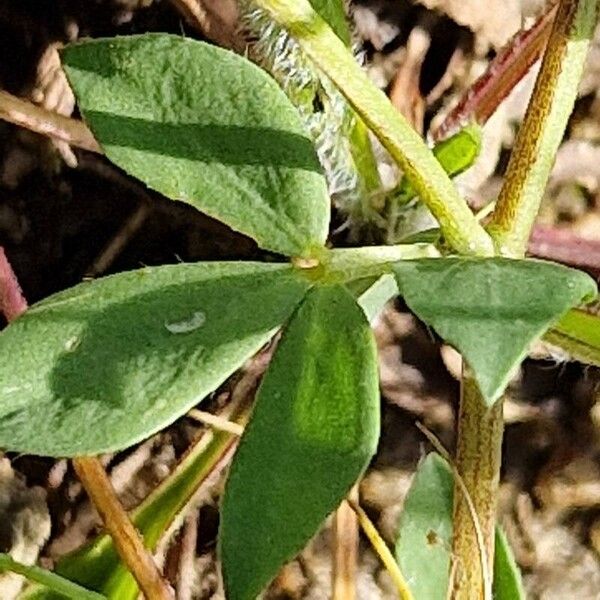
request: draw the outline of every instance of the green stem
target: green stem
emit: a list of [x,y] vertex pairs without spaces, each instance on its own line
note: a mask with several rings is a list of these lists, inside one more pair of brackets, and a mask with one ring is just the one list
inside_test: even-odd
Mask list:
[[393,106],[383,92],[374,86],[341,41],[312,8],[308,0],[255,0],[256,4],[268,12],[276,22],[286,29],[313,61],[335,84],[367,126],[371,129],[401,168],[431,212],[437,219],[448,243],[460,254],[488,256],[494,253],[492,240],[479,224],[450,179],[421,138]]
[[358,188],[360,200],[358,207],[360,209],[359,222],[370,222],[375,215],[377,199],[382,193],[382,184],[379,173],[377,162],[369,135],[369,129],[358,115],[354,114],[354,122],[349,137],[350,152],[355,169],[358,176]]
[[[471,373],[466,367],[463,372],[455,465],[470,498],[481,530],[489,574],[493,572],[496,512],[501,460],[501,451],[503,431],[502,399],[489,408],[484,400]],[[484,588],[480,542],[477,537],[470,508],[459,483],[455,483],[454,499],[452,556],[453,562],[452,600],[470,600],[489,597],[490,592]]]
[[[493,237],[499,253],[519,258],[523,256],[555,156],[575,101],[589,43],[596,21],[599,0],[561,0],[535,88],[509,162],[506,178],[488,229]],[[503,430],[502,400],[488,408],[471,374],[466,370],[463,375],[457,446],[456,466],[473,501],[483,534],[489,568],[493,569],[494,547],[494,529],[500,467]],[[464,500],[456,489],[454,502],[453,547],[455,570],[452,591],[452,600],[467,600],[484,597],[479,547],[468,509]]]
[[391,266],[398,261],[425,258],[439,257],[439,253],[433,244],[403,244],[391,246],[377,246],[354,248],[333,249],[325,256],[322,263],[317,269],[316,275],[320,281],[326,281],[330,283],[346,283],[369,277],[377,277],[391,272]]
[[589,45],[597,20],[598,0],[561,0],[531,99],[512,152],[503,186],[488,229],[492,235],[501,254],[520,258],[525,253],[531,230],[534,224],[553,163],[576,99]]
[[75,600],[107,600],[104,595],[88,590],[83,587],[64,578],[57,574],[34,565],[26,565],[16,561],[8,554],[0,553],[0,572],[9,571],[24,576],[31,581],[38,583],[53,591],[65,597]]

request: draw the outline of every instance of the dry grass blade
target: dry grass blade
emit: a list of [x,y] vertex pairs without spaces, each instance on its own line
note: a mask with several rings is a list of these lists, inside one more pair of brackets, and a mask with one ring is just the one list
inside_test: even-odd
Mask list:
[[346,500],[357,516],[360,524],[365,534],[368,538],[377,554],[386,568],[392,579],[398,592],[400,600],[414,600],[412,593],[400,569],[387,545],[365,512],[358,503],[352,500]]
[[217,415],[196,409],[192,409],[186,415],[201,423],[218,430],[233,434],[238,437],[242,435],[244,431],[244,426]]
[[[356,596],[356,581],[358,557],[358,547],[359,541],[358,522],[356,514],[348,503],[343,502],[335,513],[333,528],[333,575],[332,596],[333,600],[354,600]],[[358,490],[356,486],[349,493],[349,499],[355,502],[358,500]]]

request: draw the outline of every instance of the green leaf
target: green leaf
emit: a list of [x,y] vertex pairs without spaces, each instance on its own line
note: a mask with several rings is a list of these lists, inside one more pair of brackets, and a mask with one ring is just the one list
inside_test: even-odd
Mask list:
[[62,598],[70,598],[74,600],[105,600],[105,596],[88,590],[52,572],[35,565],[27,565],[13,560],[11,556],[4,553],[0,553],[0,574],[6,571],[10,571],[23,576],[44,586]]
[[[436,453],[430,453],[420,464],[415,475],[401,514],[396,549],[396,559],[411,588],[416,600],[445,600],[447,596],[450,566],[453,525],[452,521],[454,485],[452,472],[446,460]],[[524,600],[525,596],[519,570],[503,532],[498,526],[496,530],[493,593],[495,600]]]
[[95,454],[124,448],[167,426],[218,386],[262,346],[288,317],[310,286],[290,266],[254,263],[199,263],[156,267],[112,276],[76,286],[34,306],[0,334],[0,354],[4,357],[0,364],[0,447],[16,451],[53,456]]
[[373,336],[364,315],[348,292],[341,285],[312,288],[286,328],[279,346],[259,391],[254,412],[233,462],[225,492],[221,514],[220,549],[228,600],[252,600],[275,576],[283,564],[293,558],[317,531],[327,515],[336,508],[366,467],[376,449],[379,431],[379,399],[376,352]]
[[310,0],[312,7],[328,24],[340,39],[349,47],[351,44],[351,32],[348,23],[345,6],[347,0]]
[[186,38],[162,33],[87,41],[68,46],[62,53],[64,66],[84,117],[110,160],[154,189],[173,199],[184,201],[255,239],[262,247],[291,256],[307,255],[326,241],[330,207],[325,182],[312,143],[303,130],[299,115],[275,82],[265,73],[247,60],[231,52]]
[[482,129],[478,124],[473,123],[466,126],[455,134],[448,138],[436,144],[433,149],[434,155],[440,163],[448,175],[453,177],[462,173],[471,167],[477,159],[480,153],[482,145]]
[[[481,149],[482,137],[481,127],[475,123],[467,126],[449,138],[438,143],[432,149],[434,155],[444,170],[449,176],[454,177],[462,173],[472,166],[478,157]],[[417,195],[415,188],[406,177],[402,177],[398,187],[390,193],[397,197],[399,205],[407,203]]]
[[451,258],[402,261],[395,265],[394,269],[400,293],[412,311],[461,353],[472,369],[484,398],[491,405],[501,396],[513,372],[525,357],[531,343],[541,336],[572,307],[596,295],[596,284],[585,273],[550,263],[532,260]]
[[365,313],[370,322],[374,321],[387,303],[393,298],[398,295],[398,288],[393,275],[387,274],[381,277],[371,284],[365,291],[361,293],[357,301]]
[[582,362],[600,366],[600,317],[582,310],[572,309],[544,336],[545,340],[560,347],[568,352],[571,357]]
[[504,533],[499,527],[497,527],[495,537],[494,573],[493,590],[493,594],[494,600],[525,600],[526,596],[524,590],[520,571]]
[[424,202],[438,221],[448,244],[463,255],[488,256],[495,254],[491,238],[478,222],[448,176],[421,138],[393,106],[383,91],[372,84],[343,43],[313,9],[308,0],[255,0],[256,4],[267,11],[277,23],[286,29],[304,51],[344,95],[358,115],[377,137],[409,178]]
[[430,453],[419,466],[404,504],[404,509],[400,518],[398,536],[396,547],[396,559],[402,572],[407,580],[416,600],[445,600],[447,596],[450,562],[450,553],[452,533],[453,488],[453,476],[446,461],[436,453]]

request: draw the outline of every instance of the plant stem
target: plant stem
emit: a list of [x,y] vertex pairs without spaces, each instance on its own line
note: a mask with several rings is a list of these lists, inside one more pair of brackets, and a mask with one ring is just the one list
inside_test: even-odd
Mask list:
[[520,128],[509,163],[504,183],[488,229],[496,242],[499,253],[507,256],[520,257],[524,255],[532,227],[538,212],[550,171],[575,102],[589,44],[597,20],[598,0],[561,0],[534,89],[523,123]]
[[4,120],[43,135],[48,136],[86,150],[101,154],[102,150],[91,132],[83,122],[49,111],[27,101],[0,90],[0,119]]
[[[502,399],[491,407],[487,406],[468,367],[463,369],[455,466],[471,499],[482,533],[489,573],[493,572],[496,509],[501,461],[501,451],[503,432]],[[481,559],[481,553],[471,512],[464,494],[457,483],[455,484],[454,499],[452,554],[455,562],[453,566],[452,599],[457,600],[469,600],[486,597]]]
[[6,256],[4,249],[0,245],[0,309],[9,323],[22,314],[27,308],[27,302],[23,294],[15,274]]
[[383,92],[373,85],[342,42],[312,8],[308,0],[254,0],[258,6],[269,12],[273,19],[286,29],[313,61],[335,84],[367,126],[371,129],[401,168],[431,212],[437,219],[448,243],[460,254],[489,256],[493,254],[493,243],[489,236],[479,224],[464,200],[459,195],[453,183],[418,134],[393,106]]
[[[139,506],[130,513],[130,519],[143,536],[145,546],[153,552],[168,529],[189,503],[194,495],[214,484],[222,470],[228,465],[237,445],[238,437],[230,433],[212,429],[201,434],[184,456],[173,472],[154,489]],[[56,571],[63,576],[99,591],[112,598],[123,600],[135,600],[139,594],[139,588],[135,580],[115,552],[114,541],[108,533],[103,533],[88,545],[61,558],[56,567]],[[219,413],[219,417],[244,425],[249,417],[253,396],[245,377],[235,387],[232,401]],[[264,356],[257,361],[259,369],[255,372],[264,370],[261,364],[265,361]]]
[[439,253],[433,244],[421,244],[400,244],[392,246],[374,246],[358,248],[340,248],[329,251],[323,258],[321,263],[317,265],[315,273],[322,281],[346,283],[367,277],[379,276],[389,272],[392,264],[399,261],[422,258],[438,257]]
[[[561,0],[533,93],[510,159],[505,181],[488,229],[492,235],[499,253],[518,258],[523,257],[553,162],[575,101],[589,43],[597,18],[598,0]],[[463,372],[459,417],[456,466],[472,500],[481,526],[490,572],[493,568],[496,511],[503,430],[502,400],[489,408],[481,395],[472,374],[465,368]],[[452,600],[472,600],[484,596],[479,546],[468,507],[462,495],[455,488],[453,524],[453,554],[455,563]]]
[[358,173],[364,186],[365,193],[369,198],[371,194],[379,192],[382,186],[381,180],[379,175],[377,161],[375,157],[369,136],[369,130],[359,117],[355,115],[355,122],[353,126],[349,137],[351,153]]
[[131,522],[123,507],[120,503],[104,469],[98,458],[92,457],[81,457],[73,459],[73,464],[79,478],[99,513],[106,528],[113,540],[117,551],[134,576],[147,600],[173,600],[174,596],[171,589],[162,577],[151,554],[144,545],[140,535]]

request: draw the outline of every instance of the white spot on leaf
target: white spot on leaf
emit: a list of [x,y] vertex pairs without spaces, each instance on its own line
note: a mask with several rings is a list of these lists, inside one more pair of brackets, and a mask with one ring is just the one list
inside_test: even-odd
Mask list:
[[201,311],[195,311],[189,318],[179,321],[169,323],[165,323],[165,327],[171,334],[185,334],[194,331],[203,326],[206,321],[206,315]]
[[75,336],[67,340],[64,347],[67,352],[71,352],[75,350],[79,345],[81,341],[79,337]]

